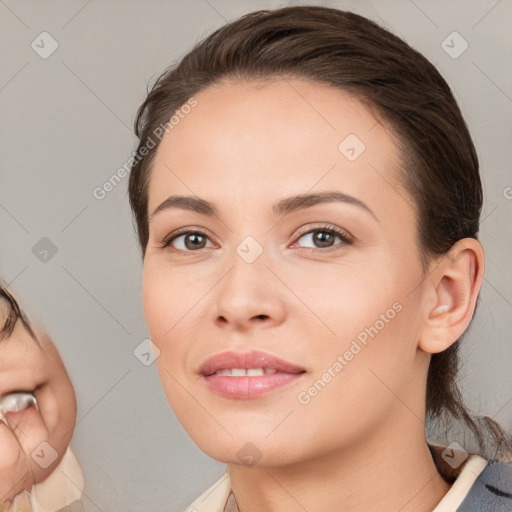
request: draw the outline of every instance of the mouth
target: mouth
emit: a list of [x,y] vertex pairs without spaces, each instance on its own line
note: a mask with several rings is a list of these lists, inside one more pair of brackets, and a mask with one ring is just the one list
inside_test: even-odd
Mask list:
[[272,391],[295,382],[307,373],[305,369],[295,364],[268,353],[257,351],[249,352],[225,352],[215,355],[204,362],[199,371],[208,389],[215,394],[229,398],[240,399],[257,398]]
[[31,393],[23,392],[12,392],[0,398],[0,420],[2,420],[2,416],[7,418],[10,421],[17,425],[22,417],[32,412],[38,412],[38,407],[36,397]]

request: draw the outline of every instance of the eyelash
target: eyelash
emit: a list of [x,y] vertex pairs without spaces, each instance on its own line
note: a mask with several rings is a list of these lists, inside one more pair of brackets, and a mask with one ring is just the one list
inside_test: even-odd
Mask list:
[[[308,234],[320,231],[335,235],[340,238],[343,243],[337,245],[350,245],[353,243],[353,239],[345,231],[333,226],[324,225],[317,227],[299,233],[298,240]],[[197,234],[209,238],[203,231],[196,229],[184,228],[179,230],[168,237],[160,244],[159,243],[160,248],[165,249],[169,247],[173,241],[181,236],[191,234]],[[316,252],[318,251],[323,252],[329,252],[336,250],[336,246],[323,249],[319,248],[303,247],[301,248]],[[202,249],[185,251],[173,248],[172,250],[179,253],[189,255],[201,252]]]

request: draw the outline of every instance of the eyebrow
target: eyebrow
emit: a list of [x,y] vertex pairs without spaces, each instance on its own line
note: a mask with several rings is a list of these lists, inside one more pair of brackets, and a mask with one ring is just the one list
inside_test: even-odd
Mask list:
[[[334,202],[340,202],[356,206],[371,214],[377,222],[378,220],[373,211],[362,201],[352,196],[336,191],[328,191],[319,193],[298,195],[282,199],[273,205],[271,211],[274,216],[282,216],[319,204]],[[150,219],[160,212],[172,208],[178,208],[195,212],[207,216],[218,216],[218,208],[212,203],[196,196],[190,196],[172,195],[166,199],[159,205],[155,209],[150,215]]]

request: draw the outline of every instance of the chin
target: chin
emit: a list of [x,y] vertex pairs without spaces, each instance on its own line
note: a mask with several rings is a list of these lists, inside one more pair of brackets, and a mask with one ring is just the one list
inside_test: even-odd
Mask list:
[[277,436],[273,439],[266,437],[259,429],[253,436],[250,428],[246,434],[240,431],[236,432],[229,432],[234,436],[231,437],[221,429],[223,434],[204,437],[204,430],[196,437],[191,437],[195,444],[208,456],[222,463],[229,464],[243,465],[249,467],[267,467],[287,465],[296,461],[298,455],[296,447],[299,443],[288,437],[289,446],[283,446],[283,439]]

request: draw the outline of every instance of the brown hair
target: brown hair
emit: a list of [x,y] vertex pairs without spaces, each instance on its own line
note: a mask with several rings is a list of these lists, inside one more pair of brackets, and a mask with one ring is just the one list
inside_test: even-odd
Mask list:
[[[143,259],[148,241],[148,184],[158,143],[149,145],[153,135],[179,108],[200,91],[211,85],[231,78],[243,80],[274,79],[293,77],[335,87],[353,94],[378,113],[393,129],[401,155],[400,183],[412,197],[417,215],[417,241],[418,253],[425,274],[432,257],[447,254],[455,242],[466,237],[477,239],[483,197],[477,155],[464,119],[447,83],[428,60],[398,37],[369,19],[353,13],[321,6],[294,6],[249,13],[223,26],[201,41],[176,64],[165,70],[155,82],[137,113],[134,130],[139,140],[129,179],[129,198]],[[479,445],[484,444],[481,432],[466,410],[457,385],[459,340],[444,351],[432,355],[427,378],[426,409],[431,418],[439,418],[446,412],[466,423],[478,438]],[[497,445],[508,444],[499,425],[487,418],[492,423]]]
[[1,319],[3,316],[3,308],[6,307],[6,318],[0,330],[0,342],[10,338],[14,330],[16,323],[20,320],[23,326],[35,342],[40,346],[40,343],[37,337],[34,333],[26,316],[19,306],[16,300],[7,289],[7,287],[0,283],[0,313],[2,313]]

